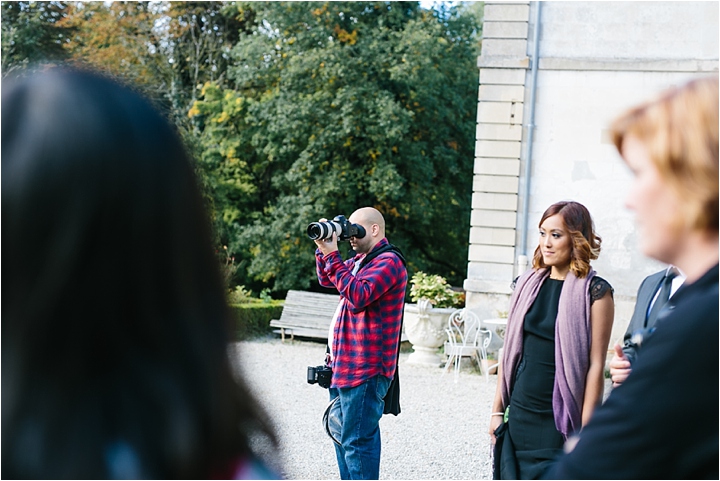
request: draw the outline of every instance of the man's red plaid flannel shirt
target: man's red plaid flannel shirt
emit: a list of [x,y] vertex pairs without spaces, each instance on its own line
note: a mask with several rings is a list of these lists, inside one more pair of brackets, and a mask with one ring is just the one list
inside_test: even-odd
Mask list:
[[[318,280],[323,287],[336,287],[344,301],[334,327],[332,388],[353,388],[379,374],[393,379],[397,362],[397,352],[404,306],[404,299],[407,282],[407,273],[401,260],[393,252],[386,252],[373,259],[353,277],[352,272],[355,261],[362,259],[360,255],[343,262],[339,253],[335,251],[325,256],[317,249],[316,254]],[[382,239],[373,250],[388,244],[387,239]]]

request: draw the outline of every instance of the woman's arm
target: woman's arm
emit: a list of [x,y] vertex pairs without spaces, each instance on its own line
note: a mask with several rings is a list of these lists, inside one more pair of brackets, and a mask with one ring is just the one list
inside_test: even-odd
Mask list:
[[604,296],[593,303],[591,307],[590,319],[591,333],[590,364],[586,379],[586,384],[582,412],[582,425],[585,426],[589,420],[596,406],[601,402],[604,389],[604,371],[605,363],[614,316],[614,303],[611,291],[608,291]]
[[489,432],[491,440],[491,444],[495,445],[495,438],[494,433],[503,421],[503,416],[496,413],[504,413],[505,409],[502,403],[501,384],[503,382],[502,375],[502,364],[499,359],[497,375],[496,390],[495,396],[492,405],[492,412],[489,427]]

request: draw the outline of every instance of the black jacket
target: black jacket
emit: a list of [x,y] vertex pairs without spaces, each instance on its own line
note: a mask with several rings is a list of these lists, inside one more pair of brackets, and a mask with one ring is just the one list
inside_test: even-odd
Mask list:
[[664,280],[667,269],[661,271],[647,276],[642,282],[638,290],[634,311],[624,336],[624,341],[626,344],[623,348],[624,354],[634,362],[636,355],[636,347],[633,345],[627,347],[627,342],[631,337],[633,333],[641,329],[655,327],[652,325],[646,325],[648,312],[651,303]]
[[570,453],[562,456],[543,476],[550,479],[718,479],[719,435],[718,272],[717,264],[692,285],[683,285],[670,300],[668,314],[657,320],[656,331],[643,343],[643,352],[638,358],[628,379],[613,391],[603,406],[599,407],[588,424],[580,433],[578,443]]

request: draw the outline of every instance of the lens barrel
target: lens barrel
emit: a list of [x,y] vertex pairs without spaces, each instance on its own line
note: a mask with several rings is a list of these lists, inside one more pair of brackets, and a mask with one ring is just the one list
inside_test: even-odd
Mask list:
[[307,230],[307,234],[309,238],[313,240],[324,239],[330,239],[335,231],[339,235],[342,230],[341,226],[337,222],[327,221],[325,222],[314,222],[308,225]]

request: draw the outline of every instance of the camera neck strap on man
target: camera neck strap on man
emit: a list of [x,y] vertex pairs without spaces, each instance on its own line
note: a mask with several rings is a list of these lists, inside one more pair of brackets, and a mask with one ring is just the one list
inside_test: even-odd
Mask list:
[[397,255],[403,264],[404,267],[406,267],[406,262],[404,256],[400,250],[400,249],[393,245],[389,243],[381,247],[368,253],[362,260],[358,270],[362,269],[366,265],[372,260],[381,254],[390,251]]
[[[399,372],[399,361],[402,330],[403,318],[401,318],[400,334],[398,336],[396,369],[395,374],[390,384],[386,395],[384,399],[385,403],[383,413],[397,416],[401,411],[399,400],[400,391]],[[362,260],[358,270],[360,270],[372,260],[381,254],[387,252],[391,252],[397,256],[401,261],[406,269],[406,262],[404,256],[399,248],[391,244],[387,244],[367,254]]]

